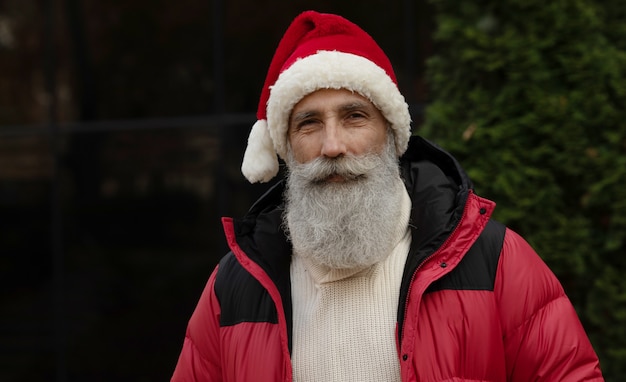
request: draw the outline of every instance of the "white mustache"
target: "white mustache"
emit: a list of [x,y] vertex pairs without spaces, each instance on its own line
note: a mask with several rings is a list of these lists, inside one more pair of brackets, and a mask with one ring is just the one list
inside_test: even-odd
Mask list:
[[373,170],[381,164],[379,158],[381,154],[372,153],[357,156],[353,155],[345,155],[340,157],[334,158],[319,157],[308,163],[292,163],[291,176],[295,176],[305,181],[312,183],[322,183],[331,176],[339,175],[346,180],[356,180],[360,178],[365,178]]

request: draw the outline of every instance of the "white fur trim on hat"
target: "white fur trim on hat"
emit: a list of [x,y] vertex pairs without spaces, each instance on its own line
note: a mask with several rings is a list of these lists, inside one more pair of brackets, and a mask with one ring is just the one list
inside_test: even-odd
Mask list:
[[317,53],[297,60],[288,68],[281,73],[274,85],[270,87],[270,95],[267,105],[267,126],[274,148],[280,157],[285,159],[287,154],[287,134],[289,118],[293,108],[299,101],[307,95],[319,89],[345,89],[354,91],[367,98],[376,106],[391,125],[395,135],[396,151],[399,157],[406,151],[411,134],[410,127],[411,121],[408,106],[396,85],[383,69],[364,57],[339,51],[318,51]]
[[244,154],[243,162],[241,168],[242,172],[249,182],[253,183],[260,182],[267,182],[278,174],[279,166],[278,159],[269,133],[268,132],[266,120],[258,120],[253,126],[249,135],[247,148]]

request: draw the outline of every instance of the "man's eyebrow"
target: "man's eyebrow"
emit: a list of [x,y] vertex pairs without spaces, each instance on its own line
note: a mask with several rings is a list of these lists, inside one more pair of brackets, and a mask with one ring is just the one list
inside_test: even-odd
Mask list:
[[338,110],[342,112],[347,112],[357,110],[370,110],[374,106],[366,102],[358,101],[353,101],[355,102],[350,102],[345,104],[339,105]]

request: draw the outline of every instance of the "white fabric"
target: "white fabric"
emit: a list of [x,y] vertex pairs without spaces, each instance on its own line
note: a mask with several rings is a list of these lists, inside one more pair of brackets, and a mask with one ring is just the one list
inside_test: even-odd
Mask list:
[[263,182],[267,182],[277,175],[279,168],[278,158],[273,148],[273,143],[267,128],[267,122],[264,120],[259,120],[253,126],[249,135],[247,147],[245,151],[241,169],[243,174],[250,183]]
[[384,261],[366,269],[338,270],[316,265],[294,254],[291,267],[293,310],[293,345],[292,354],[293,376],[295,382],[317,381],[334,382],[400,381],[400,367],[396,347],[395,333],[400,284],[412,236],[408,227],[411,205],[410,196],[404,191],[402,201],[402,213],[398,218],[397,243],[392,252]]

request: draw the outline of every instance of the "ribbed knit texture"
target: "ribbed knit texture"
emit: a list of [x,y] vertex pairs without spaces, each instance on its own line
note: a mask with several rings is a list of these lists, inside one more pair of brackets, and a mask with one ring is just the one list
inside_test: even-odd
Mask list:
[[295,253],[291,267],[293,310],[293,348],[292,355],[294,382],[319,381],[329,382],[366,381],[387,382],[400,381],[400,367],[396,347],[395,330],[400,284],[411,239],[408,224],[411,206],[410,198],[405,190],[402,199],[402,210],[398,218],[397,243],[392,252],[385,260],[367,269],[345,270],[335,270],[313,264]]

